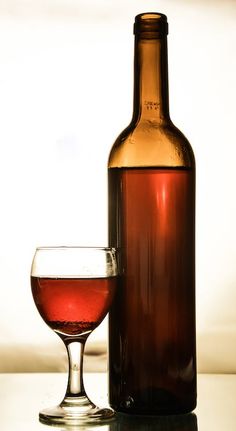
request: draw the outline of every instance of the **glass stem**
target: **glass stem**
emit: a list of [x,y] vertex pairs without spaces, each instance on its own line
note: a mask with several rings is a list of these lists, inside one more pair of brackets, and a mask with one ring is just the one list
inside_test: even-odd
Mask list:
[[83,359],[85,340],[83,339],[78,340],[72,339],[63,339],[66,346],[68,355],[69,363],[69,368],[68,383],[65,398],[77,397],[85,397],[86,395],[84,388],[83,379]]

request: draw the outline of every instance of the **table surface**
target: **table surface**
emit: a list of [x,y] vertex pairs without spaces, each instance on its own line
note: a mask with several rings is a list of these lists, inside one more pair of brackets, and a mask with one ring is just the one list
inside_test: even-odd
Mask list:
[[[138,419],[132,420],[126,416],[121,415],[113,422],[108,425],[102,425],[98,427],[84,426],[73,428],[77,430],[112,431],[155,431],[236,431],[236,375],[199,374],[198,379],[198,405],[193,414],[172,418]],[[38,411],[42,408],[58,404],[63,397],[66,388],[67,376],[63,373],[29,373],[25,374],[0,374],[0,419],[1,429],[5,431],[49,431],[63,429],[62,427],[49,427],[38,422]],[[107,403],[107,375],[103,373],[86,373],[84,379],[87,393],[94,402],[104,407]]]

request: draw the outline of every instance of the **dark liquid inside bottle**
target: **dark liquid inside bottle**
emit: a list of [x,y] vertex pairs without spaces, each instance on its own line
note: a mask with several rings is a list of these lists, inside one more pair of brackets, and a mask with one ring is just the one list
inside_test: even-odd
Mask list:
[[109,317],[109,331],[110,403],[115,410],[132,413],[155,414],[172,414],[192,411],[196,404],[195,310],[194,271],[194,198],[195,180],[194,171],[190,168],[109,168],[109,208],[110,244],[115,245],[119,250],[120,277],[116,295]]

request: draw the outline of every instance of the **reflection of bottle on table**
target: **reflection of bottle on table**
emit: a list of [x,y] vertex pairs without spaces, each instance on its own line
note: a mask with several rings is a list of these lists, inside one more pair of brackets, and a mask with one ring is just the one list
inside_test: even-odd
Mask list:
[[134,112],[132,122],[120,135],[112,148],[109,160],[109,243],[119,249],[120,279],[116,297],[110,315],[109,355],[110,359],[110,403],[114,409],[128,413],[167,414],[183,413],[192,411],[196,404],[195,306],[194,237],[195,197],[195,165],[193,152],[187,140],[170,121],[168,108],[167,45],[167,25],[166,16],[159,14],[143,14],[136,17],[135,28],[135,61]]
[[145,417],[129,415],[117,414],[115,421],[110,424],[109,431],[198,431],[197,418],[195,414],[191,413],[190,414],[173,416],[153,417]]

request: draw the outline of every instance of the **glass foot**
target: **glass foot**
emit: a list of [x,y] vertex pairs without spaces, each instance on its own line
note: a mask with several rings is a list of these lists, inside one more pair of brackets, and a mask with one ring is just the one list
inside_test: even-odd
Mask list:
[[39,414],[39,420],[43,423],[50,425],[77,425],[85,423],[97,423],[110,420],[114,417],[115,413],[111,408],[100,408],[91,403],[88,399],[84,397],[84,399],[80,398],[79,402],[73,398],[64,400],[60,405],[42,410]]

